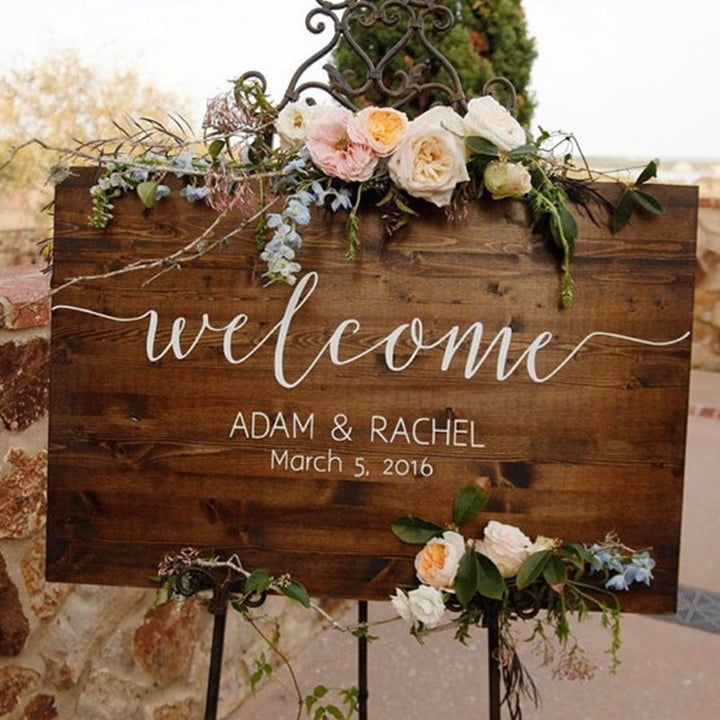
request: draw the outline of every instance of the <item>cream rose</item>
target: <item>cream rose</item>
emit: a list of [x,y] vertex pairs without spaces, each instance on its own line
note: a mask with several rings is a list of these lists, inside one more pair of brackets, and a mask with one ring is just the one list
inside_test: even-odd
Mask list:
[[358,134],[379,156],[383,157],[391,155],[408,130],[408,120],[406,114],[391,108],[380,108],[372,106],[364,109],[357,113],[353,127],[353,134]]
[[444,597],[441,591],[428,585],[422,585],[406,594],[401,590],[396,590],[396,595],[391,597],[391,604],[401,618],[410,622],[419,622],[430,629],[442,621],[445,611]]
[[484,183],[494,199],[513,197],[519,198],[528,193],[532,188],[531,176],[527,168],[523,164],[503,161],[492,161],[487,166],[484,172]]
[[526,143],[526,134],[524,129],[505,107],[496,101],[493,97],[488,95],[470,100],[468,104],[468,110],[464,118],[466,136],[478,136],[490,141],[502,152],[508,152]]
[[467,133],[465,124],[462,117],[450,107],[442,105],[437,105],[429,109],[417,117],[413,121],[413,125],[430,125],[439,126],[458,137],[464,137]]
[[300,149],[307,139],[308,132],[317,111],[316,106],[312,106],[304,102],[299,101],[286,104],[279,113],[275,123],[275,129],[278,134],[283,148],[292,151],[296,151]]
[[440,207],[446,206],[450,203],[456,184],[469,180],[466,164],[466,156],[463,138],[448,128],[453,127],[459,129],[462,125],[462,120],[449,108],[435,108],[420,116],[410,123],[406,134],[389,160],[388,169],[393,182],[414,197],[422,198]]
[[493,561],[504,578],[509,578],[515,576],[523,563],[529,555],[533,542],[516,527],[491,520],[484,529],[484,539],[476,541],[475,549]]
[[447,531],[439,538],[434,538],[428,541],[421,551],[415,556],[415,568],[418,579],[422,582],[436,588],[452,590],[455,577],[461,559],[465,552],[465,540],[458,532]]

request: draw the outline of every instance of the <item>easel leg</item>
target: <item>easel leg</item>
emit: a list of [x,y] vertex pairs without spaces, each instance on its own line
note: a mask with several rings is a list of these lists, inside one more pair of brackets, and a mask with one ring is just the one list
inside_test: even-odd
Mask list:
[[[358,638],[358,720],[367,720],[368,680],[368,642],[366,636],[362,635]],[[359,601],[358,606],[358,622],[361,626],[366,624],[368,620],[368,605],[367,601]]]
[[489,720],[501,720],[500,701],[500,668],[498,656],[499,644],[499,625],[497,612],[493,612],[485,617],[485,625],[487,629],[488,637],[488,674],[489,697]]
[[209,672],[204,720],[216,720],[218,705],[222,664],[227,604],[214,603],[212,609],[214,620]]

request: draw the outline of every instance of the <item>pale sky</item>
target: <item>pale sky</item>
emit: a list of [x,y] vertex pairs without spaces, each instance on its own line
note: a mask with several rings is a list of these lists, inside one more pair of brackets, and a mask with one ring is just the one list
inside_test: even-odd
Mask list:
[[[534,122],[548,129],[575,133],[587,155],[599,156],[720,160],[720,59],[715,48],[720,30],[720,1],[711,0],[524,0],[530,32],[536,39],[539,56],[534,65],[532,87],[539,103]],[[133,69],[160,88],[188,96],[195,117],[201,117],[206,99],[230,87],[229,81],[246,70],[259,70],[267,76],[272,96],[279,100],[296,67],[329,37],[309,34],[304,24],[306,13],[317,6],[315,0],[141,0],[124,0],[114,3],[80,0],[0,0],[0,67],[5,68],[41,59],[48,51],[72,47],[103,68],[115,62]]]

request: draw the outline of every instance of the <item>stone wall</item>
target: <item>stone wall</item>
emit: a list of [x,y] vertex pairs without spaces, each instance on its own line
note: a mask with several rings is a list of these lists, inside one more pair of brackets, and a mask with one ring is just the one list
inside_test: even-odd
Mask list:
[[702,199],[699,215],[697,256],[698,260],[696,282],[693,333],[693,367],[706,370],[720,371],[720,199]]
[[[0,720],[92,719],[185,720],[202,717],[213,621],[200,599],[180,605],[158,602],[155,592],[136,588],[51,584],[44,581],[44,544],[48,378],[49,313],[46,297],[48,277],[37,265],[0,268],[0,558]],[[720,203],[704,199],[699,215],[697,283],[693,346],[693,366],[709,370],[720,370]],[[227,628],[219,718],[229,717],[248,694],[253,662],[265,648],[249,626],[231,614]],[[318,621],[304,609],[275,598],[262,610],[280,619],[283,648],[292,655],[300,651],[319,630]]]
[[[77,720],[189,720],[203,715],[213,621],[202,600],[194,599],[183,604],[159,601],[155,591],[133,588],[45,583],[44,576],[44,537],[46,489],[49,316],[46,296],[48,276],[33,265],[0,269],[0,487],[0,720],[49,720],[56,717]],[[231,612],[227,625],[219,718],[228,717],[248,694],[253,662],[266,647],[246,622]],[[280,643],[284,651],[294,656],[320,629],[316,616],[290,602],[273,597],[261,610],[279,621],[283,630]]]

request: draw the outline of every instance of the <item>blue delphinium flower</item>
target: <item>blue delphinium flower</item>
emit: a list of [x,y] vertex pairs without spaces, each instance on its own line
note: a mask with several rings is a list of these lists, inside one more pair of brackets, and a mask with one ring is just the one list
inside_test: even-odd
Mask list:
[[[303,187],[298,187],[294,193],[286,198],[282,212],[268,213],[265,218],[266,226],[274,231],[272,237],[265,247],[261,258],[268,263],[268,270],[265,275],[273,281],[279,280],[293,285],[296,280],[295,275],[301,268],[300,264],[294,261],[294,251],[292,256],[283,253],[280,248],[285,247],[295,250],[301,246],[302,238],[297,228],[309,224],[311,217],[311,206],[326,206],[326,200],[330,200],[330,206],[333,212],[342,208],[349,209],[353,206],[349,189],[345,188],[335,189],[331,185],[328,179],[325,185],[319,180]],[[306,158],[298,156],[282,170],[289,173],[305,167]],[[290,187],[297,187],[298,183],[291,183]],[[288,177],[283,177],[286,186]]]
[[155,200],[157,201],[163,198],[168,196],[171,192],[170,187],[164,184],[159,184],[155,191]]
[[302,197],[298,196],[295,196],[290,198],[283,213],[284,217],[299,225],[307,225],[310,221],[310,212]]
[[630,567],[633,572],[633,581],[637,582],[641,582],[649,586],[653,576],[652,571],[656,564],[655,560],[645,551],[633,557]]
[[185,198],[189,202],[195,202],[203,200],[209,196],[211,191],[207,186],[197,186],[189,184],[184,186],[180,191],[180,196]]
[[622,573],[618,573],[609,578],[605,584],[605,587],[608,589],[618,591],[627,591],[629,588],[629,582],[627,577],[624,572]]
[[613,573],[604,585],[607,589],[618,591],[627,591],[632,583],[639,582],[649,585],[653,578],[652,571],[656,563],[647,550],[637,552],[623,546],[613,537],[609,537],[605,542],[592,545],[588,549],[593,559],[591,567],[592,571],[603,571]]

